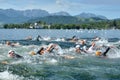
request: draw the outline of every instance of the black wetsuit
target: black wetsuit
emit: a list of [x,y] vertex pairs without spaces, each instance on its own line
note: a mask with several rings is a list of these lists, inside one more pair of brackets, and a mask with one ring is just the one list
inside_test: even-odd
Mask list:
[[37,54],[42,55],[41,53],[42,49],[43,51],[46,50],[42,47],[41,49],[37,51]]
[[14,58],[22,58],[24,57],[17,54],[14,54]]
[[104,51],[102,55],[105,56],[106,56],[106,55],[110,49],[110,47],[108,47],[105,52]]

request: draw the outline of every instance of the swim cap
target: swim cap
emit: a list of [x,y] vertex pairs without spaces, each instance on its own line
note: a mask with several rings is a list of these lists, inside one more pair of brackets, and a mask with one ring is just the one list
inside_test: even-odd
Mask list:
[[80,45],[76,45],[76,48],[80,48]]
[[8,54],[15,51],[11,50],[7,52],[9,53]]
[[37,54],[33,51],[31,51],[30,53],[31,55],[35,55]]
[[100,56],[101,54],[101,52],[100,51],[96,51],[95,55],[96,53],[96,56]]

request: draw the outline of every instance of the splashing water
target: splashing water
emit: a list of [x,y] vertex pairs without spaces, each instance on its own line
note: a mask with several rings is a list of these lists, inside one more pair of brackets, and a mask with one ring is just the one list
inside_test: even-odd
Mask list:
[[23,80],[23,77],[19,77],[18,75],[14,75],[11,73],[7,71],[3,71],[5,72],[0,72],[0,79],[3,80]]
[[[80,55],[82,54],[76,54],[74,51],[74,46],[72,45],[71,46],[69,42],[62,42],[58,44],[61,46],[57,46],[57,47],[59,51],[55,51],[55,53],[51,54],[41,55],[43,56],[35,55],[33,56],[28,53],[31,51],[35,51],[39,50],[40,47],[45,46],[48,44],[47,42],[41,43],[37,45],[34,45],[32,41],[30,42],[25,42],[25,44],[27,43],[30,44],[32,43],[32,45],[26,45],[22,44],[21,42],[22,45],[14,47],[6,46],[5,44],[1,44],[0,47],[1,54],[0,55],[0,61],[6,61],[9,63],[7,64],[0,64],[0,68],[1,70],[0,75],[0,79],[3,80],[40,80],[38,79],[44,80],[48,80],[55,79],[59,80],[63,79],[68,80],[79,80],[87,79],[91,80],[106,79],[115,79],[115,77],[120,78],[118,75],[120,74],[120,72],[118,72],[120,69],[119,67],[120,65],[118,62],[120,57],[119,42],[115,44],[116,43],[109,43],[111,42],[104,43],[96,42],[96,44],[107,44],[112,45],[112,44],[116,46],[115,48],[111,49],[109,53],[108,54],[108,58],[98,58],[91,54],[86,54]],[[15,52],[21,55],[26,59],[22,60],[15,60],[7,57],[8,51],[11,50],[11,49],[17,51]],[[73,58],[69,57],[59,56],[61,55],[67,55],[75,57]],[[60,55],[54,55],[58,53],[60,53]],[[8,69],[5,67],[9,67]],[[37,42],[36,42],[34,43],[39,43]],[[65,45],[68,44],[67,46]],[[64,50],[63,48],[64,45]],[[72,44],[74,43],[70,43]],[[68,46],[69,44],[69,48]],[[114,74],[113,72],[114,70]]]
[[[81,54],[77,54],[75,51],[75,44],[76,43],[67,41],[67,39],[61,40],[60,36],[60,34],[58,38],[51,39],[53,38],[49,37],[50,36],[43,38],[43,40],[38,41],[30,40],[32,41],[20,40],[14,40],[11,42],[18,42],[21,44],[18,46],[13,46],[15,47],[7,46],[5,43],[6,40],[2,40],[0,43],[0,80],[119,80],[120,78],[120,65],[119,61],[120,57],[120,42],[109,42],[109,39],[103,38],[101,40],[97,41],[96,42],[97,45],[102,45],[113,46],[107,55],[109,57],[105,58],[102,58],[96,57],[94,53],[88,54],[84,53],[84,52]],[[80,35],[83,37],[88,37],[85,39],[89,42],[86,44],[90,45],[92,41],[88,39],[89,37],[89,35],[86,36],[85,33],[88,33],[92,36],[92,33],[101,35],[103,35],[98,32],[100,31],[91,30],[88,32],[86,31],[88,30],[84,30],[80,29],[82,30],[74,30],[74,32],[71,32],[71,30],[67,30],[65,31],[65,35],[68,39],[72,34]],[[54,43],[59,45],[55,51],[49,54],[46,53],[45,55],[30,55],[29,53],[32,51],[37,52],[40,48],[44,46],[45,48],[49,43]],[[25,57],[23,58],[25,59],[14,59],[7,57],[8,53],[9,50],[13,50],[18,54]],[[102,34],[106,34],[110,32],[106,32]],[[70,34],[67,33],[69,32]]]

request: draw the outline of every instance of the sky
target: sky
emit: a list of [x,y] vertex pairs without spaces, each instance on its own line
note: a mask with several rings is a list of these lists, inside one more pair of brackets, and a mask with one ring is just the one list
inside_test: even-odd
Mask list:
[[35,9],[40,9],[48,11],[49,13],[53,13],[63,11],[67,12],[71,15],[77,15],[84,12],[87,13],[93,13],[97,15],[101,15],[105,16],[109,19],[111,19],[120,18],[120,0],[0,0],[0,9],[9,9],[11,8],[17,10]]

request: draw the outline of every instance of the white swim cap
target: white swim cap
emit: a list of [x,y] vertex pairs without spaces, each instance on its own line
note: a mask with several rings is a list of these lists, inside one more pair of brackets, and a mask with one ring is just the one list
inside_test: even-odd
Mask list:
[[80,48],[80,45],[76,45],[76,48]]
[[9,53],[13,52],[15,51],[11,50],[9,51],[7,52]]

